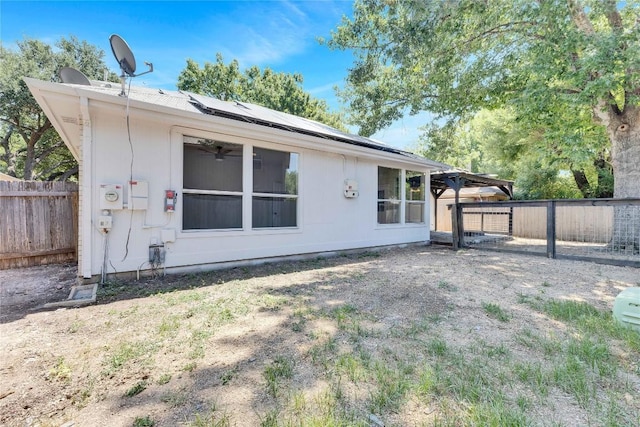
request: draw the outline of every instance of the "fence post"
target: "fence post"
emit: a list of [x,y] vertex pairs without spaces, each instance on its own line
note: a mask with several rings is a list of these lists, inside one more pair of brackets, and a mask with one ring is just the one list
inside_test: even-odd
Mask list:
[[463,247],[464,243],[463,237],[464,235],[463,219],[462,214],[462,206],[458,203],[452,204],[451,216],[452,214],[452,243],[453,249],[459,249]]
[[509,236],[513,236],[513,206],[509,206],[508,223],[508,234]]
[[556,258],[556,202],[552,200],[547,202],[547,240],[547,258]]

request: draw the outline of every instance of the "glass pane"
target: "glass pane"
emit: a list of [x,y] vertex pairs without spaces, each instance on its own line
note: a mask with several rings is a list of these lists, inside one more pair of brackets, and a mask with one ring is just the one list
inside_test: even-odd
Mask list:
[[407,202],[405,208],[405,223],[424,223],[424,209],[425,203],[411,203]]
[[242,145],[236,144],[224,143],[185,136],[185,140],[203,141],[203,143],[195,144],[184,144],[184,150],[183,185],[185,189],[194,189],[224,191],[242,191]]
[[406,171],[406,200],[425,201],[425,174],[421,172],[410,171]]
[[205,195],[197,194],[183,194],[183,230],[204,229],[219,229],[242,228],[242,196]]
[[298,154],[254,147],[253,154],[254,173],[253,174],[253,191],[257,193],[291,194],[298,195],[297,185],[298,169]]
[[293,227],[297,225],[297,200],[271,197],[254,197],[252,205],[252,222],[253,228],[278,227]]
[[400,198],[400,170],[382,167],[378,167],[378,199],[389,199],[396,200]]
[[378,224],[391,224],[400,222],[400,203],[396,202],[378,202]]

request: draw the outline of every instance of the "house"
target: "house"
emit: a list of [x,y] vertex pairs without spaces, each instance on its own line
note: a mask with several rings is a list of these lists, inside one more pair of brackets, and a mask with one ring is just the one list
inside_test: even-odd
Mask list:
[[64,84],[25,78],[26,84],[79,163],[80,182],[79,213],[78,275],[88,281],[113,273],[146,271],[160,268],[168,272],[184,272],[257,262],[277,258],[429,241],[430,186],[428,177],[432,171],[447,169],[444,165],[363,137],[351,135],[316,122],[247,103],[228,102],[190,93],[132,87],[122,96],[120,85],[94,81],[89,84]]

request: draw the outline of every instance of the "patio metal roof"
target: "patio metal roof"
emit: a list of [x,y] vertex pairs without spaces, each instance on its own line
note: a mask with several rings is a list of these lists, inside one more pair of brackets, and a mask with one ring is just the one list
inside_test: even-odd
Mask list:
[[431,192],[436,200],[449,188],[453,189],[456,194],[456,202],[457,204],[460,188],[466,188],[489,187],[497,187],[506,194],[509,198],[513,198],[513,181],[503,180],[483,175],[460,171],[449,171],[445,172],[431,174]]

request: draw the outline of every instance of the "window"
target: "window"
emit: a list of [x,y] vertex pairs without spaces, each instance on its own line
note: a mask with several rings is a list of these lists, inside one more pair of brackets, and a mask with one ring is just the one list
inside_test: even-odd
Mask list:
[[298,172],[298,154],[255,147],[253,151],[253,184],[252,207],[252,228],[287,227],[297,227]]
[[405,223],[424,223],[425,197],[425,174],[421,172],[410,171],[406,171],[405,180]]
[[242,229],[242,180],[243,174],[242,163],[242,145],[221,142],[200,138],[184,136],[183,182],[183,230],[208,229]]
[[398,169],[394,169],[383,167],[378,167],[378,224],[391,224],[400,222],[400,177],[401,171]]
[[[382,167],[378,167],[378,207],[377,211],[379,224],[420,223],[424,223],[425,219],[425,192],[426,188],[425,181],[425,172],[420,172]],[[405,183],[403,188],[400,186],[403,179]]]

